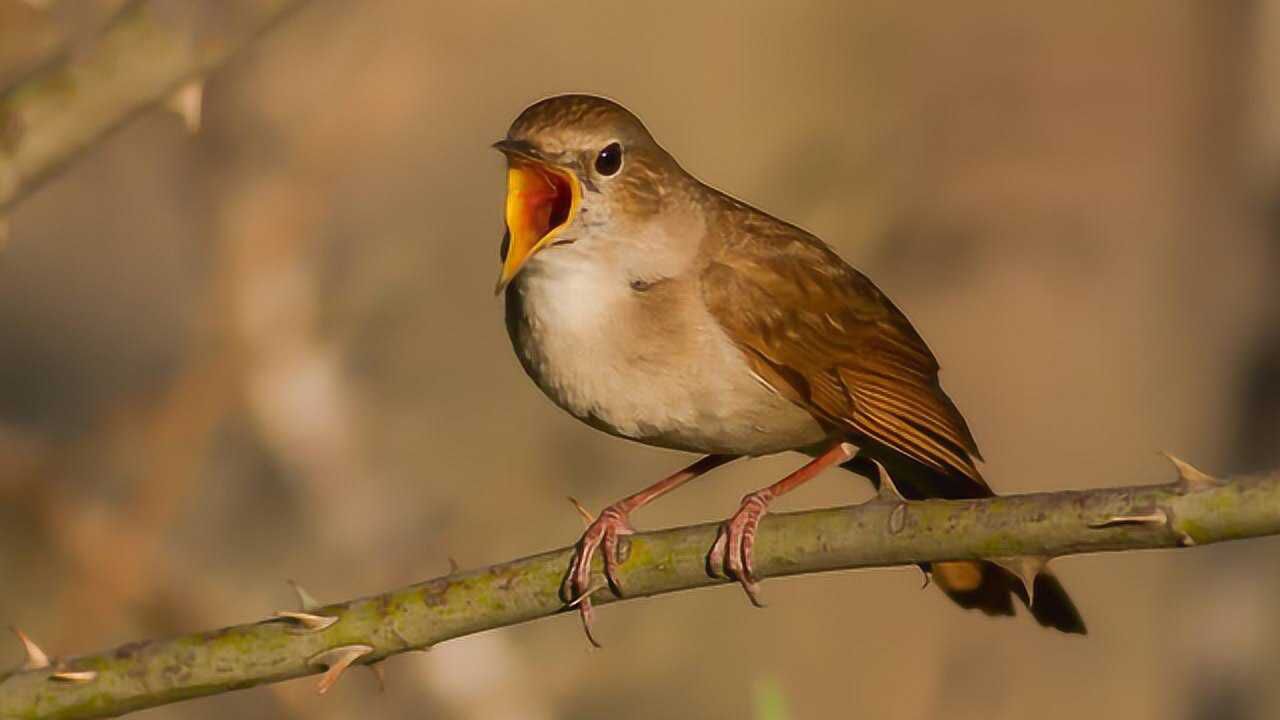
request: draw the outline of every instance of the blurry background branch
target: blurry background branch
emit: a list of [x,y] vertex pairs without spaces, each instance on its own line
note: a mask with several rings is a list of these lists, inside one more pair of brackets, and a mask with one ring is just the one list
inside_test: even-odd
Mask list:
[[193,131],[199,127],[203,76],[228,60],[237,50],[302,4],[302,0],[236,0],[232,2],[171,2],[164,0],[138,0],[127,3],[96,39],[40,69],[0,93],[0,224],[6,211],[89,146],[140,111],[166,100]]
[[[161,103],[136,115],[6,212],[20,232],[0,259],[0,617],[61,654],[251,621],[284,603],[282,577],[294,577],[327,601],[364,596],[443,572],[450,554],[468,568],[562,544],[580,529],[565,494],[596,507],[671,470],[672,455],[593,433],[554,407],[518,369],[491,287],[502,223],[503,166],[489,147],[519,110],[542,95],[575,89],[604,93],[630,104],[695,174],[817,233],[897,299],[946,365],[945,384],[972,421],[991,462],[983,470],[1001,493],[1071,490],[1160,476],[1159,458],[1133,448],[1174,447],[1227,475],[1280,467],[1280,3],[733,3],[596,3],[588,14],[573,3],[310,3],[208,75],[201,133],[191,137]],[[996,622],[946,606],[909,567],[779,584],[761,614],[726,588],[604,609],[606,653],[591,652],[568,616],[477,635],[388,663],[389,689],[374,699],[364,671],[317,699],[311,681],[284,682],[150,710],[150,719],[428,717],[452,720],[647,719],[672,715],[783,720],[751,699],[769,689],[798,717],[843,717],[855,695],[863,715],[888,720],[1073,720],[1098,714],[1179,720],[1273,720],[1280,703],[1280,536],[1183,552],[1115,553],[1054,563],[1084,603],[1094,640],[1066,642],[1028,622]],[[51,58],[91,56],[126,0],[0,1],[0,89],[47,72]],[[782,456],[745,464],[645,514],[646,527],[676,527],[723,515],[740,494],[777,479],[793,460]],[[220,33],[237,0],[148,2],[165,19],[204,9],[187,28]],[[853,475],[816,484],[778,509],[849,505],[868,492]],[[566,53],[562,38],[597,38],[603,26],[624,30],[628,44],[582,42]],[[20,643],[0,641],[0,670],[22,664]]]
[[[84,718],[113,716],[127,711],[323,672],[318,689],[326,692],[350,664],[374,663],[404,651],[425,649],[444,640],[552,615],[565,609],[559,587],[572,550],[568,548],[469,572],[460,572],[376,596],[322,607],[300,590],[301,609],[278,612],[273,620],[159,641],[128,644],[104,653],[52,661],[19,632],[28,654],[27,664],[0,680],[0,718]],[[1091,552],[1183,547],[1280,533],[1280,472],[1218,480],[1174,459],[1180,478],[1167,485],[1020,495],[969,501],[904,502],[886,482],[879,498],[859,506],[769,516],[762,524],[756,550],[757,569],[763,577],[968,558],[1037,559]],[[620,579],[628,597],[640,597],[724,583],[706,574],[704,559],[717,530],[714,523],[631,536],[625,542]],[[597,601],[611,602],[612,594],[603,588]],[[1043,569],[1043,562],[1030,562],[1022,567]]]

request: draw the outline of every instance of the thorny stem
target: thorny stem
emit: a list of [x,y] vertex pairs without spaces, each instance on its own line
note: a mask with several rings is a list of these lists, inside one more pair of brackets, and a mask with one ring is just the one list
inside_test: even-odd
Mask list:
[[[566,612],[559,590],[573,550],[567,548],[436,579],[370,597],[307,610],[338,621],[314,631],[287,617],[151,642],[132,643],[98,654],[52,660],[52,666],[0,674],[0,718],[96,718],[321,672],[332,657],[363,664],[465,635]],[[917,564],[921,562],[980,558],[1053,557],[1071,554],[1177,547],[1280,534],[1280,472],[1218,481],[1179,462],[1179,481],[1164,485],[1033,494],[966,501],[899,501],[891,493],[859,506],[768,516],[761,522],[755,550],[757,573],[763,578],[845,569]],[[630,599],[728,582],[707,576],[705,561],[719,525],[712,523],[629,536],[618,570]],[[592,587],[606,587],[597,561]],[[610,592],[599,592],[598,604],[616,601]],[[342,669],[326,674],[326,688]]]

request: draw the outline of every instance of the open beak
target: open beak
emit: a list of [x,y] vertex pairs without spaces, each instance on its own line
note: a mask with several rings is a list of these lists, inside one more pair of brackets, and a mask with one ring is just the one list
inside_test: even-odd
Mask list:
[[494,146],[506,154],[509,162],[507,195],[505,211],[509,240],[495,294],[501,292],[535,253],[554,244],[556,236],[574,220],[581,202],[581,188],[577,177],[571,172],[552,165],[539,157],[534,149],[523,142],[503,140]]

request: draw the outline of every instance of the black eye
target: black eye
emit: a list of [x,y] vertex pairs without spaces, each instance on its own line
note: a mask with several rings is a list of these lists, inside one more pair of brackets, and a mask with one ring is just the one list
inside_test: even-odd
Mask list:
[[614,142],[602,149],[599,153],[595,161],[595,168],[596,172],[603,176],[611,176],[617,173],[621,167],[622,159],[622,149],[619,143]]

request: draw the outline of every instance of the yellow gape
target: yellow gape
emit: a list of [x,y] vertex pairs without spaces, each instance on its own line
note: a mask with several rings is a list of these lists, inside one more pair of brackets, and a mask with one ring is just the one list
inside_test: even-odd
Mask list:
[[510,161],[505,213],[509,236],[509,245],[495,292],[499,292],[516,276],[527,260],[540,250],[550,245],[560,230],[571,223],[581,203],[581,190],[577,178],[570,172],[551,167],[536,161],[513,157]]

